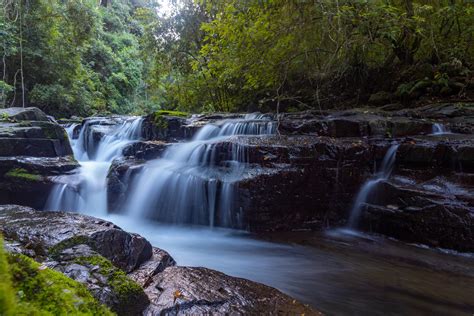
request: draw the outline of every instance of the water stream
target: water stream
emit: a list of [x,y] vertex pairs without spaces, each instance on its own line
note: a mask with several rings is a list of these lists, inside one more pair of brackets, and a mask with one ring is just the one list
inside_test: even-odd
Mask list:
[[434,123],[433,126],[432,131],[432,135],[439,135],[450,134],[450,132],[448,128],[444,125],[440,123]]
[[221,226],[241,227],[239,213],[232,215],[231,211],[233,196],[233,184],[240,179],[246,165],[246,154],[238,144],[232,144],[230,156],[226,162],[219,161],[223,158],[218,156],[219,151],[217,147],[225,140],[237,135],[265,135],[275,133],[275,123],[264,116],[255,114],[250,114],[241,119],[226,120],[217,124],[208,124],[199,130],[191,141],[170,146],[163,154],[162,158],[148,162],[131,185],[133,189],[125,204],[125,212],[135,218],[152,217],[161,221],[180,224],[185,223],[213,226],[217,223]]
[[[128,118],[115,126],[107,127],[107,132],[98,145],[91,130],[101,119],[87,120],[76,137],[78,125],[67,128],[75,156],[81,165],[80,172],[57,184],[50,196],[46,209],[77,211],[112,221],[127,231],[138,233],[148,239],[153,245],[168,250],[180,265],[199,266],[215,269],[234,276],[246,278],[272,286],[331,315],[363,315],[412,314],[471,315],[474,310],[474,283],[473,258],[444,254],[432,249],[424,249],[361,233],[354,235],[337,235],[314,233],[281,233],[259,237],[240,231],[211,227],[235,225],[238,218],[229,216],[234,184],[246,168],[246,154],[236,145],[232,145],[231,154],[224,162],[217,155],[217,143],[237,135],[261,135],[275,133],[275,123],[263,115],[248,115],[239,119],[228,120],[204,126],[191,141],[170,146],[160,158],[148,162],[132,182],[133,189],[124,205],[123,215],[111,214],[107,206],[106,178],[109,167],[114,159],[121,156],[124,147],[140,139],[141,118]],[[398,145],[393,145],[388,150],[376,175],[362,187],[357,197],[349,221],[349,228],[356,229],[362,204],[368,201],[378,183],[389,178],[393,169]],[[146,219],[150,214],[160,222]],[[199,224],[192,227],[183,224]]]
[[77,127],[77,123],[72,125],[66,129],[73,150],[74,156],[81,165],[78,176],[79,182],[76,186],[67,181],[64,183],[58,183],[51,193],[45,207],[46,210],[58,210],[75,211],[83,213],[88,213],[92,215],[105,214],[108,212],[107,203],[107,190],[106,179],[109,168],[113,160],[122,155],[123,148],[129,144],[140,139],[141,131],[142,118],[138,117],[124,118],[123,122],[112,127],[101,139],[97,146],[95,146],[91,127],[103,121],[103,118],[91,119],[84,123],[77,138],[74,137],[74,132]]
[[387,151],[385,155],[379,170],[376,174],[363,185],[360,190],[356,197],[353,207],[351,211],[348,223],[348,229],[356,229],[360,218],[363,205],[369,201],[371,197],[371,195],[375,193],[378,184],[386,180],[391,176],[394,166],[396,157],[396,153],[398,149],[399,145],[394,143]]
[[[185,223],[210,226],[241,227],[239,212],[231,212],[234,190],[234,183],[239,180],[246,166],[246,154],[239,144],[232,144],[229,157],[218,157],[218,145],[234,136],[243,135],[266,135],[275,133],[276,124],[270,117],[260,114],[247,114],[239,118],[224,120],[203,126],[190,141],[171,145],[164,152],[161,158],[150,161],[145,165],[130,185],[132,189],[121,210],[113,210],[128,214],[134,218],[152,217],[161,221],[181,224]],[[142,126],[142,118],[122,118],[123,122],[111,127],[105,118],[88,119],[80,128],[79,136],[74,137],[74,131],[79,126],[73,125],[67,128],[75,158],[80,162],[81,166],[78,178],[79,184],[75,186],[69,181],[57,184],[50,196],[45,209],[76,211],[93,215],[108,213],[106,180],[108,171],[113,160],[121,155],[126,146],[140,139]],[[98,142],[94,140],[97,129],[105,134]]]
[[361,237],[345,236],[334,237],[330,235],[312,232],[300,233],[276,233],[265,237],[265,241],[245,232],[221,228],[210,229],[202,226],[178,226],[137,219],[122,215],[109,215],[103,218],[109,220],[129,231],[141,234],[153,244],[169,251],[179,264],[185,266],[202,266],[220,271],[233,276],[245,278],[272,286],[330,315],[462,315],[471,316],[474,309],[474,257],[446,254],[436,250],[422,248],[377,237],[360,234]]

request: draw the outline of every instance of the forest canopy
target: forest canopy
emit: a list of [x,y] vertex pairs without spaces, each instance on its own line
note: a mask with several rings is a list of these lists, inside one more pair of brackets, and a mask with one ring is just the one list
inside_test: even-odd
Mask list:
[[177,0],[171,14],[163,14],[158,0],[0,0],[1,67],[0,88],[0,106],[36,106],[51,114],[61,117],[75,115],[144,113],[164,109],[198,112],[204,111],[297,110],[355,106],[369,102],[400,102],[410,104],[424,98],[473,98],[472,66],[474,57],[474,5],[471,1],[455,0],[320,0],[292,1],[270,0]]

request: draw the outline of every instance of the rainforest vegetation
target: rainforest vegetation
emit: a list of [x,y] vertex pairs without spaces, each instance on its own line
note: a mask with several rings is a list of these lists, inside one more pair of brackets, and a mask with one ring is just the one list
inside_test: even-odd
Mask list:
[[205,111],[286,111],[358,106],[369,103],[377,104],[400,103],[409,105],[440,98],[472,99],[472,65],[474,61],[474,3],[463,0],[303,0],[297,1],[265,0],[177,0],[171,13],[163,15],[159,0],[1,0],[0,13],[0,107],[36,106],[57,117],[76,115],[83,116],[102,113],[145,113],[160,109],[198,112]]

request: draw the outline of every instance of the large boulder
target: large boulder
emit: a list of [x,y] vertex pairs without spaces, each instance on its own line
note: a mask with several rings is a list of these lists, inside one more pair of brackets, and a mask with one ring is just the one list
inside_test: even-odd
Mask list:
[[244,279],[232,277],[219,272],[203,268],[179,267],[168,267],[162,272],[156,275],[145,291],[150,299],[151,303],[143,315],[221,315],[225,314],[234,315],[323,315],[318,312],[273,288]]
[[[91,217],[77,214],[58,212],[41,212],[30,208],[14,205],[1,205],[0,210],[0,232],[5,238],[7,251],[19,253],[29,256],[40,262],[45,266],[56,270],[85,285],[94,297],[102,303],[108,306],[119,315],[140,315],[149,303],[148,297],[144,292],[142,286],[127,275],[127,273],[141,273],[150,277],[167,267],[174,264],[174,260],[164,251],[152,248],[148,241],[138,235],[128,233],[111,223]],[[148,267],[156,267],[154,270]]]
[[61,126],[53,122],[31,121],[14,122],[6,121],[0,121],[0,156],[21,156],[44,157],[54,157],[72,155],[72,150],[65,132]]
[[142,315],[143,310],[147,307],[149,301],[141,286],[126,275],[123,271],[116,267],[108,260],[95,251],[89,246],[85,244],[79,244],[56,253],[53,258],[46,261],[43,264],[48,267],[57,270],[70,278],[84,284],[94,297],[101,303],[106,305],[119,315]]
[[22,107],[14,107],[8,108],[0,109],[0,118],[4,119],[8,119],[22,121],[50,121],[47,115],[39,109],[34,107],[20,108]]
[[71,171],[79,166],[72,156],[73,153],[65,130],[58,124],[48,119],[46,115],[37,108],[10,108],[0,110],[0,203],[14,203],[32,206],[41,209],[45,204],[53,185],[51,177]]
[[374,157],[369,144],[354,138],[335,138],[310,136],[271,136],[267,137],[235,137],[220,145],[223,149],[217,153],[231,155],[228,150],[239,150],[253,166],[246,171],[243,178],[234,184],[236,201],[233,201],[235,217],[239,214],[242,227],[255,231],[305,229],[316,229],[339,224],[347,217],[347,211],[350,207],[353,197],[362,183],[370,173]]
[[60,212],[39,212],[27,207],[12,205],[0,206],[0,228],[5,238],[14,240],[26,245],[30,243],[37,256],[53,256],[63,250],[79,244],[89,245],[92,249],[126,272],[131,272],[152,256],[152,248],[149,242],[139,235],[127,233],[111,223],[95,218],[77,214]]
[[142,135],[144,139],[149,140],[171,141],[175,141],[179,140],[188,139],[192,137],[192,133],[188,133],[188,129],[185,127],[187,124],[187,119],[184,117],[169,115],[162,115],[158,113],[154,113],[145,117],[142,126]]

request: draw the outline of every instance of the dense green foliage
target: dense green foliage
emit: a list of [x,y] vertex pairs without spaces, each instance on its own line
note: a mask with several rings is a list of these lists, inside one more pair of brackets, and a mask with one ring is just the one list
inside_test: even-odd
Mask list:
[[346,102],[352,105],[368,101],[372,94],[383,91],[386,100],[408,102],[424,97],[445,97],[469,98],[472,93],[472,66],[474,62],[474,3],[461,0],[347,0],[295,1],[273,0],[177,0],[172,15],[161,15],[159,6],[155,0],[116,0],[108,1],[86,0],[0,0],[2,4],[0,15],[3,63],[0,81],[0,101],[3,106],[35,105],[54,115],[89,115],[95,113],[138,113],[164,109],[195,111],[275,110],[280,107],[285,110],[328,107]]
[[5,254],[3,247],[3,243],[0,239],[0,315],[113,315],[107,308],[101,305],[95,300],[84,286],[70,279],[58,272],[46,268],[42,268],[39,264],[26,256],[15,254]]
[[[69,1],[51,0],[23,0],[19,1],[3,0],[0,15],[3,62],[0,100],[3,106],[20,106],[24,104],[37,106],[49,113],[64,116],[70,114],[83,115],[101,112],[127,113],[140,110],[144,94],[145,79],[141,42],[144,26],[133,16],[137,9],[130,1],[112,1],[108,7],[100,6],[96,0]],[[140,12],[154,12],[151,1],[148,7],[140,8]]]
[[[191,99],[196,105],[205,104],[216,110],[234,110],[257,106],[274,110],[276,105],[283,103],[301,108],[315,107],[345,99],[368,99],[371,93],[382,90],[399,93],[394,96],[401,99],[411,92],[410,97],[415,96],[416,85],[421,81],[429,81],[423,94],[452,93],[461,93],[468,85],[466,77],[472,75],[469,70],[474,62],[474,5],[461,1],[381,0],[367,1],[332,0],[314,1],[248,1],[227,0],[221,1],[202,2],[212,19],[200,25],[204,35],[197,59],[191,60],[192,70],[183,80],[195,79],[194,89],[182,89],[187,94],[180,97],[184,100]],[[187,103],[178,100],[178,105]],[[207,94],[202,91],[212,91]]]

